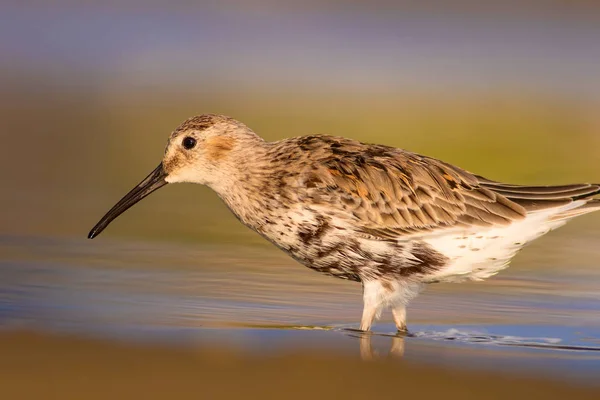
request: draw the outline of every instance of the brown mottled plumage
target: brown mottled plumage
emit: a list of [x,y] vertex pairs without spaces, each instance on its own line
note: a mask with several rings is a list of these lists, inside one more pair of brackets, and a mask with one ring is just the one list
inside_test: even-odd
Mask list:
[[405,307],[427,282],[477,280],[489,277],[507,266],[511,258],[526,243],[561,225],[574,216],[600,209],[600,200],[591,198],[600,192],[600,185],[580,184],[557,186],[518,186],[491,181],[441,161],[392,147],[362,143],[341,137],[314,135],[267,143],[239,121],[220,115],[203,115],[186,120],[171,134],[163,161],[150,175],[113,207],[90,233],[90,238],[95,237],[114,219],[133,204],[167,183],[190,182],[205,184],[214,189],[239,219],[304,265],[325,274],[363,283],[364,309],[360,329],[367,330],[384,307],[391,307],[398,330],[405,330]]

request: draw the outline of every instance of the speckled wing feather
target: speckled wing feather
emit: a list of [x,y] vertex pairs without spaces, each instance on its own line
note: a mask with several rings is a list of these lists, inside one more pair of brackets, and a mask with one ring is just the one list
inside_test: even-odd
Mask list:
[[308,197],[315,206],[320,203],[339,204],[344,213],[351,215],[359,232],[377,239],[391,239],[406,235],[456,226],[477,226],[508,225],[513,221],[523,219],[526,214],[525,208],[493,190],[480,185],[476,176],[441,161],[394,148],[377,145],[369,145],[339,137],[319,136],[310,136],[297,139],[300,147],[311,160],[311,169],[305,172],[302,180],[306,188],[305,202]]

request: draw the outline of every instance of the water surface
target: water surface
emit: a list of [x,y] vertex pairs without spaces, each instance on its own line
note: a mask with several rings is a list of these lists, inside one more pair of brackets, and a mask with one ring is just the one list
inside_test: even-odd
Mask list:
[[[562,379],[592,383],[600,371],[600,290],[600,268],[578,259],[593,252],[588,231],[574,234],[572,230],[548,238],[542,245],[525,250],[530,255],[517,258],[516,266],[485,282],[430,286],[409,308],[409,336],[397,337],[389,315],[385,315],[371,336],[356,332],[361,309],[360,285],[323,276],[298,265],[276,250],[266,246],[171,244],[160,242],[114,241],[106,238],[90,241],[78,238],[53,238],[4,235],[0,237],[0,326],[4,329],[29,329],[134,342],[146,342],[188,347],[206,343],[239,347],[248,351],[266,354],[303,348],[332,350],[373,358],[392,356],[453,367],[497,369],[552,375]],[[553,245],[564,241],[568,235],[570,247],[557,255],[550,252]],[[553,256],[557,263],[543,265],[549,256]],[[574,265],[564,266],[562,258],[571,259]]]

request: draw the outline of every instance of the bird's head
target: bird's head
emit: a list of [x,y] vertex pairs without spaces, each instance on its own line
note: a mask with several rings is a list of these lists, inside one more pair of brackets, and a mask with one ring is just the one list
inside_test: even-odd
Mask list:
[[206,114],[188,119],[173,131],[169,139],[162,162],[143,180],[126,195],[110,210],[106,214],[90,232],[88,238],[93,238],[100,234],[112,221],[129,208],[153,192],[169,183],[188,182],[203,184],[213,187],[226,184],[231,177],[230,173],[232,165],[238,165],[244,162],[244,156],[250,154],[252,145],[263,140],[242,123],[232,118],[221,115]]

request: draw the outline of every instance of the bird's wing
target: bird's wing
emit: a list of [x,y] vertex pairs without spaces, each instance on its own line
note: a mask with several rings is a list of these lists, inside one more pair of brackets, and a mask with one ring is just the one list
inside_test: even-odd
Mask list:
[[396,239],[401,236],[417,234],[455,226],[474,227],[485,227],[509,224],[526,216],[525,208],[493,190],[479,184],[479,178],[468,172],[441,161],[390,147],[364,144],[340,138],[320,137],[319,149],[313,148],[312,170],[305,172],[304,180],[307,195],[315,205],[337,203],[344,212],[351,215],[358,231],[377,239]]

